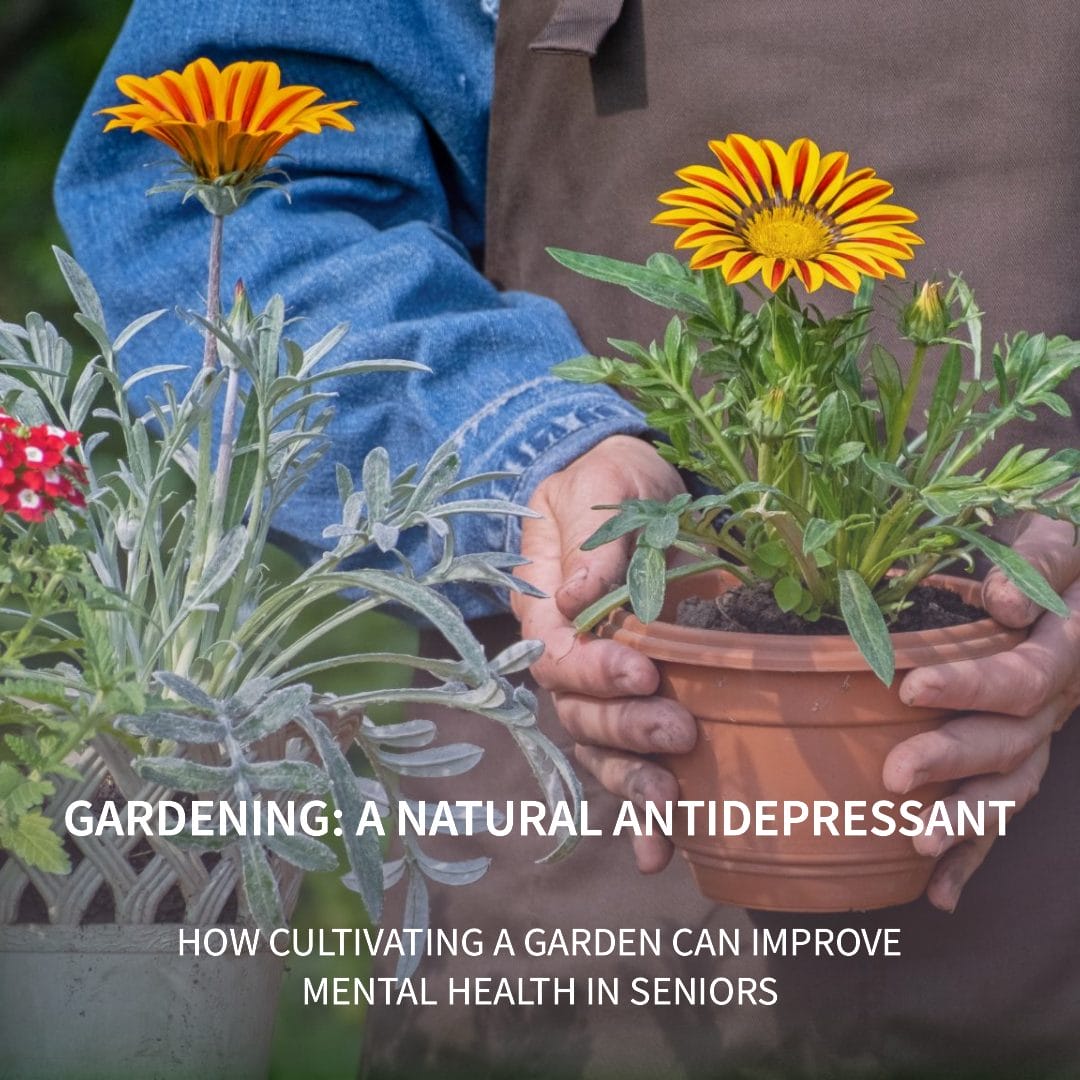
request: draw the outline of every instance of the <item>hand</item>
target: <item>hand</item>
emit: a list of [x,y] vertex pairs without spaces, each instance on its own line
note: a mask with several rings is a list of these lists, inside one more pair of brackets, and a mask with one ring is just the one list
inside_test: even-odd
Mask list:
[[[633,542],[628,537],[586,552],[579,547],[613,512],[593,509],[597,504],[616,504],[627,498],[669,499],[684,489],[678,474],[642,439],[613,435],[539,485],[529,505],[543,517],[523,521],[522,554],[531,561],[517,572],[548,595],[547,600],[514,595],[511,601],[525,637],[543,640],[546,650],[532,670],[540,686],[551,691],[560,720],[575,742],[575,757],[609,792],[640,805],[649,800],[662,803],[680,798],[674,776],[642,754],[689,752],[696,740],[696,724],[689,712],[670,700],[654,697],[660,674],[646,656],[613,641],[577,634],[571,620],[583,609],[623,582]],[[639,871],[652,874],[666,867],[673,851],[670,842],[660,835],[632,838]]]
[[[1045,576],[1070,609],[1069,619],[1045,612],[1021,593],[996,568],[987,576],[982,593],[983,607],[1002,624],[1011,627],[1033,626],[1028,639],[1009,653],[912,670],[900,685],[900,696],[907,704],[961,710],[967,714],[901,743],[888,755],[883,772],[885,786],[900,794],[926,782],[961,781],[946,803],[1011,800],[1019,811],[1036,795],[1049,761],[1050,739],[1080,703],[1080,558],[1072,525],[1034,515],[1012,547]],[[915,837],[915,849],[926,855],[942,855],[927,889],[928,900],[942,911],[953,912],[965,885],[984,860],[994,840],[993,835],[967,839],[935,835]]]

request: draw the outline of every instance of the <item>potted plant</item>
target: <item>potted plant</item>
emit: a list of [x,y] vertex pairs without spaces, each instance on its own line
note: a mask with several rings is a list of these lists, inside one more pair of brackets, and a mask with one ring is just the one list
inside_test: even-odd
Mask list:
[[[524,641],[489,659],[442,587],[459,583],[528,588],[507,572],[521,560],[505,554],[458,554],[447,522],[457,513],[524,513],[512,503],[461,496],[475,479],[459,477],[456,447],[447,443],[425,465],[393,465],[382,448],[369,452],[357,477],[339,464],[340,521],[327,523],[328,549],[316,563],[290,576],[267,571],[273,513],[332,449],[326,434],[333,395],[322,392],[324,380],[420,366],[406,361],[328,361],[347,328],[339,325],[307,349],[288,339],[283,298],[254,313],[242,285],[224,317],[218,302],[223,221],[258,189],[274,185],[266,164],[293,135],[327,126],[353,130],[341,112],[352,103],[324,104],[317,88],[282,87],[275,63],[234,63],[221,70],[203,58],[179,73],[118,81],[136,103],[113,109],[110,125],[143,130],[178,150],[186,177],[162,188],[197,198],[212,215],[207,313],[185,313],[206,334],[202,364],[119,374],[118,353],[159,311],[110,336],[100,299],[75,260],[57,250],[58,264],[99,353],[79,370],[68,343],[36,314],[0,330],[0,720],[4,726],[0,756],[0,1009],[7,1075],[264,1076],[283,961],[266,951],[209,958],[178,955],[178,930],[222,923],[268,932],[287,921],[304,871],[334,869],[339,859],[327,840],[339,834],[348,867],[343,880],[373,922],[381,918],[383,890],[403,880],[411,926],[427,924],[427,881],[465,885],[484,875],[487,859],[441,862],[407,832],[402,855],[385,864],[378,831],[362,823],[397,812],[401,776],[454,775],[471,769],[482,752],[469,744],[439,744],[429,720],[376,725],[366,715],[376,705],[419,703],[468,710],[505,726],[528,758],[549,801],[578,805],[579,787],[566,761],[536,728],[533,696],[506,678],[535,660],[540,644]],[[311,648],[362,626],[363,615],[391,605],[430,622],[457,652],[452,661],[351,645],[319,656]],[[310,680],[344,664],[394,664],[404,684],[336,694],[317,691]],[[426,528],[442,550],[433,569],[415,572],[397,550],[402,532]],[[195,800],[234,812],[217,830],[162,829]],[[130,803],[151,807],[152,830],[97,828]],[[314,800],[326,813],[302,826],[265,828],[273,816]],[[184,381],[135,409],[134,386],[152,373]],[[358,554],[399,555],[398,572],[356,566]],[[319,603],[345,590],[358,597],[328,612]],[[409,975],[420,958],[418,950],[402,959],[399,975]],[[188,99],[202,86],[213,107]],[[410,686],[413,671],[426,673],[425,686]],[[44,1034],[42,1017],[64,1019]]]
[[[787,147],[737,134],[709,144],[719,164],[679,170],[684,186],[664,193],[656,222],[681,229],[675,248],[695,249],[688,266],[662,253],[639,265],[556,249],[552,256],[580,274],[619,285],[676,313],[662,339],[647,346],[612,338],[620,357],[582,356],[557,369],[567,379],[616,385],[643,409],[661,455],[700,485],[668,502],[633,500],[620,505],[585,546],[637,533],[625,586],[592,606],[576,622],[642,650],[659,662],[663,687],[700,719],[694,753],[668,759],[685,800],[873,803],[891,798],[881,781],[883,760],[897,742],[940,723],[943,713],[905,706],[898,697],[899,677],[911,667],[991,654],[1015,646],[1021,638],[977,612],[978,583],[940,572],[983,555],[1043,608],[1064,616],[1064,604],[1040,575],[989,532],[997,523],[1026,510],[1080,523],[1076,477],[1080,454],[1009,445],[994,465],[984,459],[1012,421],[1034,421],[1038,405],[1069,412],[1055,388],[1080,365],[1080,343],[1021,332],[985,351],[976,301],[962,278],[923,285],[901,309],[898,337],[912,359],[903,368],[882,341],[872,302],[874,281],[902,272],[921,238],[910,229],[916,214],[886,202],[894,189],[870,169],[849,170],[846,153],[824,154],[806,138]],[[789,836],[710,835],[684,821],[678,842],[707,896],[754,908],[825,911],[879,907],[915,899],[925,888],[933,862],[914,853],[908,836],[813,835],[813,822],[794,823]],[[796,297],[795,282],[812,294],[825,285],[854,294],[854,306],[828,314]],[[737,286],[757,275],[760,305],[748,308]],[[943,792],[923,787],[906,797],[929,804]]]

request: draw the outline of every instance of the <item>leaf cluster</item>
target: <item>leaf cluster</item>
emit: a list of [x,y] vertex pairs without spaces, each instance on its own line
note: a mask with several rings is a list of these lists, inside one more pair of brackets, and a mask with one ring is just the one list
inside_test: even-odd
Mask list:
[[[68,343],[34,314],[22,326],[0,325],[0,371],[13,380],[19,412],[78,430],[92,418],[101,427],[79,450],[88,485],[85,521],[56,514],[43,525],[47,547],[26,543],[38,566],[19,588],[28,613],[50,551],[78,553],[62,581],[72,626],[57,624],[46,655],[31,674],[13,653],[1,667],[0,714],[17,728],[0,765],[0,841],[28,863],[59,873],[62,851],[42,809],[71,751],[104,732],[126,740],[141,776],[181,792],[210,792],[239,806],[260,798],[326,794],[341,813],[348,867],[345,878],[374,920],[381,915],[383,889],[407,875],[409,918],[419,925],[427,918],[427,880],[464,885],[487,870],[476,859],[452,864],[431,858],[411,836],[403,858],[384,869],[378,840],[354,828],[372,800],[394,812],[401,799],[400,777],[464,773],[480,759],[480,748],[463,744],[437,745],[435,724],[421,720],[382,728],[365,718],[368,709],[394,703],[468,710],[508,729],[549,801],[580,807],[581,787],[559,750],[537,729],[533,695],[507,678],[536,660],[541,645],[527,640],[490,660],[444,588],[461,584],[534,592],[510,571],[523,560],[503,553],[457,554],[450,522],[461,513],[528,515],[525,508],[503,500],[469,497],[469,489],[495,475],[461,477],[458,447],[447,442],[424,464],[396,470],[383,448],[369,452],[357,477],[338,466],[341,519],[324,530],[333,545],[317,562],[283,580],[266,572],[267,545],[274,512],[298,492],[327,451],[334,381],[386,370],[409,372],[422,366],[401,360],[339,362],[328,359],[348,329],[340,325],[306,349],[286,336],[285,302],[277,296],[257,315],[241,307],[228,318],[185,317],[215,338],[221,365],[213,369],[161,364],[122,378],[116,358],[130,340],[163,312],[150,313],[112,338],[105,328],[102,303],[79,265],[59,250],[57,260],[99,354],[77,373]],[[223,844],[240,862],[248,911],[260,926],[278,925],[284,916],[272,869],[276,859],[310,870],[337,865],[331,849],[313,837],[226,837]],[[357,617],[380,608],[411,611],[441,632],[458,659],[446,660],[367,650],[348,655],[312,649],[321,642],[343,642]],[[425,683],[335,695],[314,692],[307,680],[334,667],[367,662],[427,673]],[[434,567],[418,573],[398,547],[404,532],[425,528],[439,552]],[[374,780],[356,772],[334,734],[340,716],[362,717],[356,741]],[[131,389],[151,374],[168,376],[162,394],[133,412]],[[401,565],[397,573],[363,566],[364,554],[391,553]],[[290,757],[284,730],[301,732],[311,752],[303,760]],[[324,601],[345,590],[360,598],[327,614]],[[567,833],[548,858],[566,855],[575,839]],[[0,587],[20,571],[11,559]]]
[[[688,552],[703,566],[726,565],[742,579],[770,582],[777,606],[813,622],[825,615],[843,618],[871,667],[888,683],[894,667],[888,627],[924,578],[979,551],[995,563],[1022,591],[1050,611],[1064,615],[1063,603],[1041,576],[986,531],[1018,512],[1031,511],[1080,524],[1080,453],[1011,445],[993,466],[982,465],[985,450],[1001,444],[1007,424],[1036,421],[1040,406],[1068,416],[1069,406],[1056,390],[1080,365],[1080,344],[1062,336],[1017,334],[994,346],[985,363],[979,308],[962,277],[954,277],[942,302],[948,316],[938,337],[909,340],[913,355],[905,370],[883,345],[872,342],[872,283],[865,284],[848,312],[829,317],[797,302],[790,286],[769,297],[753,313],[716,270],[694,272],[669,256],[654,255],[643,265],[553,249],[554,258],[581,274],[628,288],[643,298],[676,311],[662,339],[647,346],[612,338],[618,356],[584,356],[558,366],[561,376],[578,382],[602,382],[627,391],[657,433],[657,450],[670,463],[695,475],[720,494],[659,504],[626,503],[589,543],[638,532],[626,594],[640,618],[655,619],[661,609],[671,552]],[[590,626],[620,601],[616,593],[582,615],[578,625]],[[929,404],[920,418],[917,403],[925,389]]]

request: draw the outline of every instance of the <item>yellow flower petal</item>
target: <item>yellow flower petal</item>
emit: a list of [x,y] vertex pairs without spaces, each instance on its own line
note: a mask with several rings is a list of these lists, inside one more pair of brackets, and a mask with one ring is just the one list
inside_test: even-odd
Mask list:
[[814,292],[824,283],[825,274],[818,262],[810,261],[796,260],[794,266],[795,273],[808,292]]
[[774,189],[778,189],[778,193],[785,198],[792,198],[794,190],[794,167],[789,152],[780,147],[774,140],[761,140],[762,148],[769,160],[773,175]]
[[792,260],[780,258],[765,259],[761,269],[762,280],[769,289],[775,292],[791,274],[794,267]]
[[819,162],[818,173],[809,195],[805,201],[824,210],[843,185],[849,158],[846,153],[837,151],[827,155]]
[[734,246],[742,245],[742,241],[731,233],[730,229],[721,225],[709,223],[696,223],[681,233],[674,243],[675,249],[681,249],[706,246],[710,248],[720,246],[727,250]]
[[725,174],[728,178],[734,190],[737,201],[745,205],[750,205],[759,197],[750,192],[746,180],[742,175],[725,142],[715,140],[709,142],[709,148],[723,165]]
[[708,166],[693,166],[677,171],[676,175],[687,182],[710,192],[715,200],[725,207],[737,214],[740,209],[737,192],[737,187],[725,173]]
[[893,194],[893,186],[869,168],[849,169],[849,155],[839,150],[823,155],[811,139],[796,139],[786,150],[773,140],[755,140],[738,133],[708,143],[722,167],[690,165],[675,174],[690,186],[663,192],[658,200],[669,207],[652,218],[655,223],[680,228],[675,249],[696,249],[689,264],[693,270],[719,267],[730,284],[745,281],[760,271],[764,284],[775,291],[793,273],[808,291],[814,291],[827,281],[840,288],[855,292],[862,277],[905,276],[901,262],[913,258],[913,248],[923,240],[906,226],[918,219],[911,210],[883,202]]
[[741,166],[743,174],[748,177],[759,199],[774,195],[775,191],[772,166],[766,153],[758,142],[740,134],[734,134],[729,137],[728,144]]
[[763,257],[752,252],[730,252],[725,257],[721,265],[725,280],[729,284],[737,284],[754,276],[765,261]]

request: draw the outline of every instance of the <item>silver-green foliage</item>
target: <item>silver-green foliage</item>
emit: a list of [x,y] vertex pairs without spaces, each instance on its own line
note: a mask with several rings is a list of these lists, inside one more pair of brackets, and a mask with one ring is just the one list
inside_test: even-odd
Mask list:
[[[122,379],[116,357],[133,335],[163,312],[145,316],[111,340],[93,285],[71,257],[57,251],[60,266],[99,354],[76,375],[70,346],[35,315],[24,326],[0,325],[0,370],[20,376],[19,407],[77,431],[93,416],[106,428],[87,439],[82,457],[89,478],[85,519],[56,514],[47,522],[51,541],[82,546],[108,603],[79,603],[77,659],[32,672],[36,693],[19,698],[20,707],[57,724],[77,714],[84,737],[112,725],[143,742],[137,770],[181,792],[215,792],[239,805],[265,791],[324,792],[341,813],[351,884],[375,920],[381,914],[384,877],[378,840],[353,828],[370,798],[400,799],[399,777],[463,773],[481,757],[479,747],[431,745],[436,729],[425,721],[383,728],[364,720],[356,739],[375,777],[375,785],[359,780],[333,734],[332,719],[392,702],[468,710],[510,730],[550,802],[570,801],[576,814],[580,787],[564,758],[536,727],[534,697],[506,679],[536,659],[539,643],[523,641],[490,660],[443,587],[484,585],[523,593],[533,589],[510,572],[522,559],[503,553],[457,554],[448,519],[463,513],[522,515],[529,510],[502,500],[469,498],[466,489],[489,477],[460,477],[457,447],[448,442],[426,463],[396,472],[383,448],[370,451],[357,477],[338,465],[341,517],[323,533],[335,546],[289,581],[272,580],[263,562],[272,518],[330,448],[326,432],[333,397],[324,381],[421,366],[407,361],[328,362],[347,327],[339,326],[306,350],[285,336],[284,302],[277,296],[256,316],[240,303],[230,316],[210,324],[196,314],[184,316],[217,337],[220,367],[200,370],[182,395],[170,385],[138,415],[130,408],[130,390],[149,374],[177,376],[187,368],[163,364]],[[309,661],[311,647],[329,635],[341,642],[358,615],[386,606],[410,610],[435,627],[457,655],[451,660],[367,651]],[[249,910],[262,925],[281,921],[280,899],[268,868],[270,853],[308,870],[330,866],[331,850],[313,838],[239,839],[238,843]],[[395,663],[426,674],[425,684],[335,696],[315,693],[305,681],[323,670],[352,663]],[[409,909],[418,920],[426,910],[424,877],[453,884],[473,880],[486,867],[437,863],[411,838],[390,879],[409,873]],[[258,744],[288,723],[307,735],[317,764],[265,761]],[[397,547],[404,531],[424,527],[442,547],[434,567],[418,574]],[[305,612],[348,589],[358,598],[298,634],[290,632]],[[235,438],[222,453],[211,420],[220,397],[235,413]],[[223,764],[211,767],[189,760],[183,748],[207,743],[217,745]],[[362,567],[356,555],[391,552],[400,564],[396,572]],[[4,700],[28,685],[24,670],[0,669]],[[573,837],[562,837],[552,856],[567,853]]]

